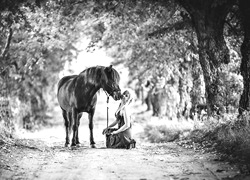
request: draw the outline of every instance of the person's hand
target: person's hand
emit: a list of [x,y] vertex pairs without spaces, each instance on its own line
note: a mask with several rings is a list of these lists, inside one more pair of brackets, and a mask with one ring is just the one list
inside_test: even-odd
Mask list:
[[108,127],[102,130],[104,131],[102,133],[103,135],[106,134],[109,128]]

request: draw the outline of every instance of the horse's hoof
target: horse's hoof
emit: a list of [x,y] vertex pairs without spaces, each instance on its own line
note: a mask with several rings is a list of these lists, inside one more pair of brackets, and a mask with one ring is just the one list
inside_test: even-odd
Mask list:
[[91,148],[96,148],[95,144],[91,144]]
[[76,149],[77,148],[77,144],[71,144],[71,149]]
[[81,147],[81,144],[79,143],[76,144],[77,147]]
[[77,146],[72,146],[71,144],[71,150],[76,150],[77,148]]
[[69,147],[69,144],[67,143],[65,143],[64,147]]

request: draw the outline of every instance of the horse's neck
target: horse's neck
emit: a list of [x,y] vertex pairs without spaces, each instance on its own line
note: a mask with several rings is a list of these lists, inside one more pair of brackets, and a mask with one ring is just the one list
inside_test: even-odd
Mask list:
[[93,97],[101,87],[99,86],[91,85],[88,87],[88,91],[86,93],[91,97]]
[[77,88],[82,90],[85,89],[86,89],[85,94],[89,96],[89,97],[93,97],[96,93],[101,87],[101,85],[92,83],[92,81],[88,80],[90,81],[87,81],[83,83],[84,82],[77,83],[78,86],[80,86],[80,88]]

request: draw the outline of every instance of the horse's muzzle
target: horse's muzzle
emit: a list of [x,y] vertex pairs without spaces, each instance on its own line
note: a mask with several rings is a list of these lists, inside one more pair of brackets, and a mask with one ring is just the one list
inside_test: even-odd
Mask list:
[[113,100],[118,100],[122,99],[122,96],[121,92],[114,92],[113,98],[115,99]]

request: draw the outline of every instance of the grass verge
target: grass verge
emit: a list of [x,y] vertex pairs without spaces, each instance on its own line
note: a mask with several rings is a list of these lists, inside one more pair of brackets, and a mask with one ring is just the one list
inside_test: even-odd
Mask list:
[[221,160],[226,159],[232,162],[242,164],[241,173],[250,173],[250,112],[240,117],[230,114],[225,114],[220,116],[212,117],[203,117],[202,120],[191,121],[183,120],[176,120],[172,121],[164,119],[151,118],[149,122],[145,125],[144,130],[143,138],[151,142],[155,143],[175,141],[180,145],[186,148],[190,148],[199,151],[217,151],[218,154],[220,154]]

